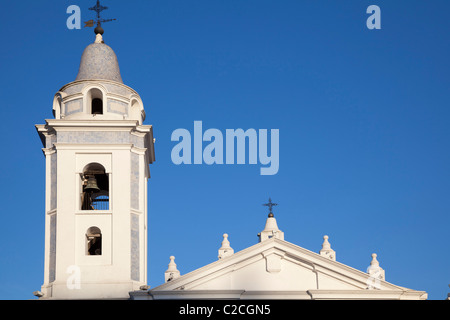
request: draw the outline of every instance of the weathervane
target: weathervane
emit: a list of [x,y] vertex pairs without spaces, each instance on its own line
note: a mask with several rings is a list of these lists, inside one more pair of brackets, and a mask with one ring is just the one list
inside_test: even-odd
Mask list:
[[86,22],[84,27],[93,27],[96,22],[97,26],[93,31],[97,34],[101,34],[101,36],[104,32],[103,28],[101,27],[101,23],[117,20],[115,19],[102,19],[100,15],[100,13],[104,10],[108,9],[108,7],[104,6],[101,5],[99,0],[97,0],[97,2],[95,6],[88,9],[97,12],[97,16],[96,20],[92,19]]
[[265,204],[262,205],[265,206],[269,207],[269,217],[273,217],[274,216],[272,210],[273,206],[279,205],[276,203],[272,203],[271,198],[269,198],[269,202]]

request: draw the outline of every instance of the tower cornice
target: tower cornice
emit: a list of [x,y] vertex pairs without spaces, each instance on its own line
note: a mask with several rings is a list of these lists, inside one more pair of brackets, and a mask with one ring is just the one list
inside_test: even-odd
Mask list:
[[69,87],[81,84],[90,84],[88,83],[96,84],[103,83],[110,84],[123,87],[131,91],[133,94],[138,95],[137,91],[123,83],[111,80],[105,79],[84,79],[82,80],[76,80],[69,83],[68,83],[62,87],[61,87],[59,91],[64,91]]
[[60,129],[63,128],[70,128],[74,130],[78,129],[81,131],[87,128],[91,131],[97,129],[103,130],[107,128],[113,130],[120,130],[140,127],[142,131],[142,129],[146,127],[152,128],[152,125],[139,125],[139,122],[135,120],[78,120],[56,119],[46,119],[46,126]]

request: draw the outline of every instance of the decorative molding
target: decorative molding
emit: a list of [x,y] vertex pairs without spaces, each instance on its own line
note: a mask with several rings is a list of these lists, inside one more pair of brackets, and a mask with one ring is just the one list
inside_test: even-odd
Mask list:
[[111,150],[126,150],[131,149],[132,145],[133,144],[127,143],[129,144],[106,144],[102,145],[96,144],[76,144],[76,145],[68,143],[56,143],[55,146],[57,150],[78,150],[82,151],[89,150],[106,150],[104,151]]
[[62,87],[59,91],[65,91],[70,87],[77,85],[85,85],[90,83],[99,84],[97,83],[107,84],[111,84],[115,86],[122,87],[123,87],[131,92],[131,93],[139,96],[137,92],[133,89],[125,84],[105,79],[91,79],[87,80],[76,80],[67,84]]
[[284,251],[278,250],[274,248],[269,249],[269,250],[262,252],[262,254],[266,261],[266,271],[270,273],[277,273],[281,271],[282,269],[282,261],[286,253]]

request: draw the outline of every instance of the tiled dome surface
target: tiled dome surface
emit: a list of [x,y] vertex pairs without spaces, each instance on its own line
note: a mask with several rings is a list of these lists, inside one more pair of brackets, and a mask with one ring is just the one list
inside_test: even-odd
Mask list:
[[113,50],[107,45],[103,43],[94,43],[87,46],[82,55],[78,74],[76,80],[88,80],[101,79],[110,80],[123,83],[120,72],[117,57]]

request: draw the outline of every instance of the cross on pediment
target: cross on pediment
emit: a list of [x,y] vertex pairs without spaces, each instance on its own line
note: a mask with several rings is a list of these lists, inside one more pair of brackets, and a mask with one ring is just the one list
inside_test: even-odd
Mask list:
[[269,202],[265,204],[263,204],[263,206],[267,206],[269,209],[269,217],[273,217],[274,216],[272,210],[273,206],[277,206],[279,204],[275,203],[272,203],[271,198],[269,198]]

